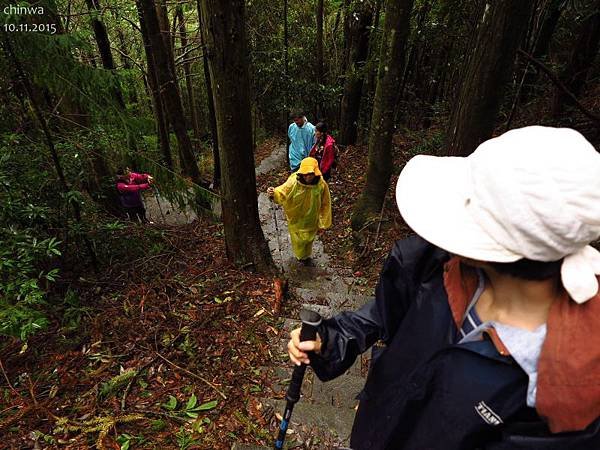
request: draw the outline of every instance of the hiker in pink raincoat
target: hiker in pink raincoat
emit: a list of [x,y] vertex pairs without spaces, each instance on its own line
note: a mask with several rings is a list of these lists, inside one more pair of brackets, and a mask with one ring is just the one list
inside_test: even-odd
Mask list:
[[142,223],[147,223],[146,212],[141,196],[141,191],[145,190],[150,188],[154,178],[148,174],[133,173],[129,168],[119,169],[117,176],[117,182],[116,186],[118,191],[121,205],[128,218],[133,221],[138,221]]
[[322,173],[324,180],[328,182],[331,176],[332,169],[335,168],[336,146],[335,139],[327,132],[328,128],[327,124],[323,122],[319,122],[315,127],[315,143],[312,148],[309,155],[317,160],[319,164],[319,168]]

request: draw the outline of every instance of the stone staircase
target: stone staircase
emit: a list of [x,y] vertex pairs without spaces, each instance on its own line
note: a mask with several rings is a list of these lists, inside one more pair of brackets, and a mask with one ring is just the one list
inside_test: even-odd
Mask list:
[[[295,261],[284,216],[280,207],[273,205],[265,194],[261,193],[258,200],[261,222],[275,262],[290,284],[290,291],[302,307],[315,310],[326,318],[345,310],[353,310],[365,304],[370,299],[355,282],[350,271],[331,267],[328,255],[324,252],[322,243],[316,238],[313,248],[313,267],[301,266]],[[286,447],[309,448],[342,448],[348,445],[351,430],[357,404],[356,397],[363,387],[369,363],[369,354],[358,358],[352,367],[343,375],[329,382],[321,382],[309,368],[304,379],[301,399],[295,406],[286,440]],[[285,393],[292,370],[287,354],[289,331],[301,325],[296,312],[296,317],[285,318],[279,337],[270,342],[274,358],[272,367],[262,368],[273,374],[272,387],[276,398],[264,398],[260,400],[264,409],[281,415],[285,408],[285,400],[280,399]],[[269,449],[273,446],[260,446],[236,442],[231,449],[238,450]],[[277,158],[267,159],[268,170],[277,170]],[[272,154],[279,155],[280,164],[285,162],[280,158],[286,154],[279,149]],[[262,163],[256,173],[266,173]],[[272,429],[274,442],[277,430]]]

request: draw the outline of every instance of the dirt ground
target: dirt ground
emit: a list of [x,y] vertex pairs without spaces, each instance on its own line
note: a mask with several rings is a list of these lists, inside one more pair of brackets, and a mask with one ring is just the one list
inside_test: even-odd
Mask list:
[[23,449],[59,448],[70,449],[152,449],[226,449],[235,441],[260,442],[270,437],[262,413],[253,407],[252,396],[270,394],[267,375],[259,369],[271,358],[266,342],[278,333],[278,319],[271,314],[273,294],[272,279],[234,268],[226,259],[221,226],[202,219],[191,224],[172,227],[127,229],[123,231],[137,236],[137,245],[148,249],[146,255],[114,262],[99,279],[89,276],[61,280],[62,288],[69,284],[70,306],[61,306],[51,327],[35,336],[24,350],[18,341],[3,341],[0,356],[2,377],[7,383],[0,393],[0,448]]

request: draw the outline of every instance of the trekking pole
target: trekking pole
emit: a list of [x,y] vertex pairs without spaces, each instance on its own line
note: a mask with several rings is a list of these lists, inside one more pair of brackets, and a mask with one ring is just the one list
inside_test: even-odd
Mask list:
[[160,202],[157,188],[153,186],[152,185],[152,190],[154,194],[156,202],[157,202],[161,215],[163,222],[164,224],[165,222],[165,218]]
[[[286,406],[280,426],[278,436],[274,446],[274,450],[279,450],[283,449],[284,441],[294,406],[300,398],[301,388],[307,365],[302,363],[300,366],[295,366],[293,371],[291,380],[286,395]],[[316,340],[317,328],[321,323],[322,319],[317,312],[303,308],[300,312],[300,316],[302,323],[300,334],[300,341]]]
[[285,272],[282,253],[281,250],[280,233],[278,225],[276,208],[272,202],[271,206],[275,227],[276,232],[278,249],[280,260],[281,268],[282,272]]

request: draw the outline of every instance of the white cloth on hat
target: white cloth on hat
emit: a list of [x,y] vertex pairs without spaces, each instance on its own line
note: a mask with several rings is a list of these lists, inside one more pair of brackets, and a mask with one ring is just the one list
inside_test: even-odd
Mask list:
[[563,285],[573,300],[579,303],[583,303],[596,295],[599,287],[596,275],[600,273],[600,252],[591,246],[585,246],[584,248],[570,255],[566,256],[561,267],[561,277]]
[[600,253],[587,245],[600,236],[600,156],[589,142],[579,133],[572,129],[534,126],[509,131],[480,145],[474,153],[467,157],[439,157],[419,155],[409,161],[399,177],[396,193],[399,209],[407,224],[425,239],[453,253],[482,261],[509,262],[524,258],[540,261],[554,261],[564,258],[561,275],[564,287],[573,299],[579,302],[587,300],[597,294],[598,286],[595,275],[600,274]]

